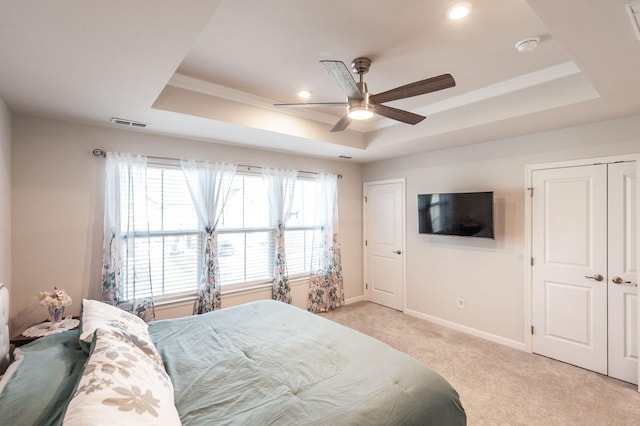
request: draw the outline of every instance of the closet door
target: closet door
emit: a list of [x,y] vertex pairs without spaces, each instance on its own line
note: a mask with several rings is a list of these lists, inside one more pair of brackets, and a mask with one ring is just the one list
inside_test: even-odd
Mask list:
[[637,233],[636,208],[636,187],[635,162],[609,164],[608,187],[608,232],[609,236],[608,253],[609,262],[608,285],[608,339],[609,343],[608,364],[609,375],[618,379],[638,384],[637,309],[637,251],[636,237]]
[[532,288],[533,352],[607,375],[607,164],[594,165],[534,171],[532,175],[533,192],[532,209],[532,252],[533,256],[532,277]]

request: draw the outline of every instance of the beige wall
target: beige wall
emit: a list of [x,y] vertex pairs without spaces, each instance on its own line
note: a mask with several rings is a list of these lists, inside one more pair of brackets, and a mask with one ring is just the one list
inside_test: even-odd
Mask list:
[[[0,166],[7,167],[11,162],[12,224],[14,238],[3,247],[0,240],[0,263],[12,261],[5,269],[11,270],[13,331],[46,317],[35,301],[37,291],[57,285],[68,289],[76,301],[83,297],[96,297],[100,274],[103,195],[103,160],[91,155],[92,148],[161,156],[193,158],[340,173],[345,177],[339,181],[340,224],[342,239],[346,299],[356,300],[362,297],[362,182],[405,177],[407,182],[406,309],[408,313],[445,323],[521,348],[525,343],[524,246],[525,165],[530,164],[640,152],[640,116],[633,117],[481,144],[377,162],[363,166],[339,161],[316,159],[120,130],[19,116],[9,126],[8,111],[0,122]],[[497,236],[496,241],[417,235],[417,193],[474,190],[495,190]],[[269,297],[269,290],[262,290],[223,295],[223,305],[228,306]],[[191,303],[158,309],[158,319],[190,314]],[[305,306],[306,284],[293,283],[294,305]],[[9,191],[8,179],[0,175],[0,200],[8,201],[1,191]],[[8,227],[8,206],[0,209],[0,226]],[[456,309],[457,297],[465,298],[465,309]],[[13,133],[11,149],[6,143],[11,128]],[[69,312],[77,313],[80,305],[74,302]]]
[[11,114],[3,100],[0,97],[0,283],[4,283],[11,291],[11,283],[12,279],[11,274]]
[[[406,312],[454,326],[520,348],[525,344],[525,254],[524,247],[525,165],[529,164],[588,158],[640,152],[640,116],[464,147],[378,162],[366,165],[363,174],[365,182],[402,177],[406,178],[407,213],[406,260]],[[435,192],[457,192],[495,190],[495,219],[497,235],[495,241],[469,238],[419,235],[417,228],[417,194]],[[465,298],[465,309],[457,309],[456,302],[458,297]]]
[[[17,330],[47,316],[34,299],[38,291],[55,286],[66,288],[74,300],[69,310],[73,315],[79,312],[79,300],[83,297],[97,298],[101,268],[104,159],[92,156],[93,148],[158,156],[202,159],[272,167],[293,167],[303,170],[342,173],[344,178],[339,181],[340,226],[343,251],[343,266],[346,299],[362,298],[362,267],[361,166],[343,161],[318,159],[147,134],[108,127],[101,127],[18,116],[13,121],[12,161],[13,221],[13,249],[12,328]],[[251,300],[271,297],[268,289],[241,294],[223,295],[223,307]],[[191,314],[192,304],[157,309],[158,318]],[[294,304],[306,307],[306,286],[295,285],[293,289]]]

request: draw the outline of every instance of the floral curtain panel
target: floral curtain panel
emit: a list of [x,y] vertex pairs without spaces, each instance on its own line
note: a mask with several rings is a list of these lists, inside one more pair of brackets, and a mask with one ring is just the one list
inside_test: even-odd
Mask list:
[[181,164],[184,175],[201,224],[205,239],[204,244],[203,255],[196,302],[194,308],[194,314],[200,314],[212,311],[220,308],[221,291],[218,264],[216,227],[229,194],[236,169],[235,165],[222,163],[198,162],[191,160],[182,160]]
[[340,306],[344,304],[343,282],[338,224],[337,181],[337,175],[320,173],[318,177],[318,193],[316,198],[317,212],[320,216],[321,229],[317,232],[314,238],[314,255],[312,259],[308,306],[308,310],[312,312],[325,312]]
[[263,168],[262,173],[263,179],[267,187],[270,213],[270,224],[276,233],[275,239],[274,256],[274,267],[272,281],[273,286],[272,291],[272,295],[273,299],[287,303],[291,303],[291,294],[287,270],[285,246],[285,227],[291,211],[297,174],[297,170],[281,170],[277,169]]
[[149,226],[148,222],[146,177],[147,169],[147,161],[145,156],[117,153],[106,153],[105,205],[102,278],[101,287],[102,300],[134,314],[147,321],[153,320],[155,316],[150,268],[149,243]]

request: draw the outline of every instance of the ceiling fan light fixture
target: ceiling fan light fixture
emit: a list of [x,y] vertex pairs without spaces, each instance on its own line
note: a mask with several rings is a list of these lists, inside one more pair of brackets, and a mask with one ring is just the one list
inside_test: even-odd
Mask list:
[[350,119],[357,120],[366,120],[372,118],[374,115],[373,109],[374,110],[373,106],[369,105],[363,105],[359,106],[352,106],[348,107],[348,112],[347,114]]
[[310,90],[302,90],[298,92],[297,95],[299,98],[306,99],[311,97],[312,93]]
[[458,20],[463,18],[467,16],[470,12],[472,8],[472,4],[469,2],[461,2],[453,5],[447,10],[446,15],[450,20]]
[[[383,103],[426,94],[456,86],[455,81],[450,74],[443,74],[401,86],[373,95],[368,92],[367,85],[363,80],[363,76],[368,70],[371,63],[370,58],[358,57],[352,63],[352,72],[342,61],[330,60],[321,60],[320,62],[346,95],[346,100],[341,102],[309,102],[305,103],[273,104],[277,107],[322,107],[333,106],[346,107],[346,114],[341,117],[330,130],[331,133],[345,130],[350,124],[352,120],[365,120],[370,119],[376,114],[400,122],[412,125],[418,124],[427,117],[415,113],[385,105]],[[352,73],[357,73],[359,77],[359,83],[354,78]]]

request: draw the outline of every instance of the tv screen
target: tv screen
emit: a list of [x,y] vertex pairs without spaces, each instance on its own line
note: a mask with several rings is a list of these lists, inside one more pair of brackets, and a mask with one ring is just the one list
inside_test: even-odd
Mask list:
[[493,192],[469,192],[467,193],[448,193],[418,194],[418,201],[419,234],[427,234],[451,235],[489,238],[494,238],[493,201]]

